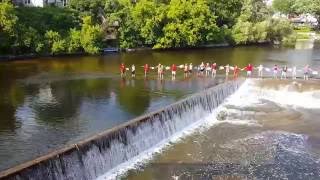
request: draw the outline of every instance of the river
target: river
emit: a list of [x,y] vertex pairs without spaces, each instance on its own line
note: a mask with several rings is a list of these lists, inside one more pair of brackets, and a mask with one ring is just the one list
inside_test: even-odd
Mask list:
[[[147,79],[143,79],[143,72],[141,66],[145,63],[155,65],[159,62],[166,65],[188,63],[199,64],[203,62],[216,62],[220,64],[236,64],[242,67],[250,63],[257,65],[261,63],[271,67],[275,64],[286,64],[291,65],[295,64],[300,67],[308,63],[313,67],[320,67],[320,49],[289,49],[263,46],[256,47],[219,48],[213,49],[194,49],[171,51],[146,51],[98,56],[76,57],[42,58],[29,60],[0,63],[0,170],[3,170],[41,155],[99,132],[113,127],[145,113],[153,111],[178,100],[191,94],[224,81],[221,77],[215,80],[211,78],[195,77],[184,79],[181,70],[176,80],[172,81],[170,76],[166,75],[163,81],[157,80],[155,71]],[[135,79],[129,78],[121,79],[118,73],[119,65],[122,61],[128,65],[135,63],[137,70],[137,75]]]

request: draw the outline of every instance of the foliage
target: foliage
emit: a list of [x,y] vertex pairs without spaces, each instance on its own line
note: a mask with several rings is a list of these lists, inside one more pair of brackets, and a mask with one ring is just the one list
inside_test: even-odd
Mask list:
[[19,23],[23,24],[25,27],[32,27],[32,28],[37,30],[39,34],[45,34],[46,30],[51,30],[56,31],[63,35],[67,34],[70,28],[79,28],[80,20],[78,17],[78,13],[74,11],[65,8],[49,7],[44,7],[43,8],[37,7],[22,7],[16,8],[16,13],[18,17],[19,21]]
[[85,51],[86,52],[90,54],[96,54],[99,52],[100,48],[101,37],[101,33],[99,25],[95,25],[93,24],[91,16],[87,16],[83,18],[83,22],[81,30],[81,37],[80,41],[82,46]]
[[193,1],[181,0],[171,0],[168,8],[167,15],[167,22],[163,29],[164,33],[164,36],[160,38],[154,48],[163,48],[178,47],[195,46],[200,44],[203,42],[209,42],[215,40],[215,33],[218,32],[218,28],[215,22],[215,17],[210,12],[209,6],[207,5],[206,1],[202,0]]
[[10,47],[11,42],[14,35],[15,27],[17,23],[18,18],[17,17],[15,14],[14,8],[12,4],[7,1],[0,3],[0,47],[0,53],[3,52],[8,51],[8,50]]
[[264,4],[262,0],[245,0],[245,3],[243,7],[241,15],[240,15],[236,24],[233,29],[232,33],[236,44],[245,44],[265,42],[282,42],[283,37],[291,35],[293,32],[293,28],[288,20],[280,19],[274,19],[270,17],[270,9]]
[[294,47],[296,43],[297,39],[297,37],[295,33],[292,34],[283,38],[282,43],[284,46],[289,47]]
[[[31,53],[44,54],[59,54],[85,52],[91,54],[99,53],[103,43],[109,43],[109,33],[114,33],[117,39],[115,44],[119,44],[121,48],[149,47],[156,48],[168,48],[200,46],[215,43],[226,43],[245,44],[276,41],[282,41],[284,37],[289,36],[293,31],[289,22],[282,20],[272,19],[270,9],[263,0],[158,0],[70,0],[67,8],[47,7],[42,8],[34,7],[15,7],[7,1],[0,2],[0,54],[27,54]],[[299,0],[286,0],[282,2],[275,0],[273,7],[279,11],[288,12],[309,12],[313,14],[317,14],[316,0],[307,0],[309,4],[303,3]],[[298,2],[303,6],[297,9]]]
[[68,6],[72,9],[73,9],[81,13],[82,16],[90,16],[92,17],[94,22],[98,22],[100,18],[99,17],[103,11],[103,8],[105,4],[106,0],[69,0],[68,2]]
[[272,5],[273,9],[284,14],[293,14],[297,13],[297,6],[296,1],[298,0],[273,0]]
[[64,52],[66,48],[66,44],[65,40],[62,39],[59,33],[51,30],[50,30],[45,33],[46,45],[48,49],[51,54],[57,54],[62,53]]
[[8,33],[12,33],[16,24],[18,18],[17,17],[15,14],[14,8],[12,4],[7,1],[0,3],[0,31]]
[[74,53],[82,51],[81,50],[81,31],[80,31],[76,29],[72,28],[71,30],[70,28],[69,37],[68,52],[70,53]]
[[229,1],[223,0],[208,0],[208,4],[210,8],[210,11],[213,12],[216,17],[217,25],[220,27],[224,26],[231,27],[236,23],[236,18],[240,16],[240,15],[244,0],[227,0]]
[[268,38],[269,39],[274,42],[281,42],[284,37],[289,36],[292,34],[293,34],[293,28],[291,24],[288,20],[284,19],[271,19],[269,23]]

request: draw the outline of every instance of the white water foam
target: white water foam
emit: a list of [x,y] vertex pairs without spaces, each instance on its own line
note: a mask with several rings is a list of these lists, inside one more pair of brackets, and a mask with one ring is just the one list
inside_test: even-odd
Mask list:
[[312,109],[316,109],[320,108],[320,90],[316,90],[303,92],[293,91],[289,89],[289,85],[284,87],[279,90],[268,89],[256,86],[254,80],[248,79],[240,88],[237,92],[230,97],[230,101],[228,101],[228,105],[233,105],[239,107],[253,106],[251,104],[259,104],[263,98],[267,100],[272,101],[280,105],[296,107],[307,108]]

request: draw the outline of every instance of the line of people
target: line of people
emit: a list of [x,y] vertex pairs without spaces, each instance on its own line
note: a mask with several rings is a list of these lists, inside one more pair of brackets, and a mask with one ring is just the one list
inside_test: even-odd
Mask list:
[[[304,66],[302,69],[297,70],[296,66],[289,68],[285,64],[281,69],[278,65],[274,65],[273,69],[265,67],[262,65],[255,67],[251,64],[249,64],[245,67],[241,68],[237,66],[231,66],[228,64],[224,66],[220,66],[218,67],[216,63],[206,63],[202,62],[199,66],[194,67],[192,63],[177,66],[175,63],[170,66],[165,66],[159,63],[156,67],[149,66],[148,64],[141,66],[144,70],[144,75],[146,78],[151,70],[157,70],[158,78],[163,80],[165,71],[171,71],[172,79],[175,79],[177,74],[178,69],[183,69],[185,79],[193,74],[193,70],[196,70],[198,75],[213,76],[211,77],[215,78],[218,70],[224,70],[226,77],[229,77],[231,71],[233,71],[233,77],[238,78],[241,71],[246,71],[247,77],[251,77],[253,73],[254,69],[257,69],[259,78],[263,78],[264,71],[268,72],[272,71],[274,79],[278,79],[279,73],[280,71],[280,79],[287,79],[288,72],[291,72],[292,79],[297,79],[297,71],[303,71],[303,75],[304,80],[308,80],[311,74],[318,75],[318,72],[311,69],[309,65]],[[126,68],[124,62],[120,66],[121,77],[126,77],[126,71],[130,71],[130,68]],[[131,67],[131,77],[135,77],[136,73],[136,68],[134,64]]]

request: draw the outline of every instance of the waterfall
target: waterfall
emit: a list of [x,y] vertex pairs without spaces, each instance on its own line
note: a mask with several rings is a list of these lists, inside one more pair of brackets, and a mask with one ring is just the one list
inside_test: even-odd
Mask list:
[[136,118],[129,122],[86,139],[74,145],[69,146],[46,155],[3,172],[0,172],[0,179],[11,179],[18,180],[23,179],[44,180],[42,179],[51,180],[87,180],[94,179],[121,164],[137,156],[142,152],[151,148],[160,142],[171,137],[176,133],[181,131],[189,125],[194,123],[198,120],[211,114],[213,110],[219,106],[227,97],[235,92],[239,88],[243,81],[239,80],[227,82],[205,90],[173,104],[158,111]]

